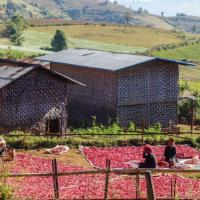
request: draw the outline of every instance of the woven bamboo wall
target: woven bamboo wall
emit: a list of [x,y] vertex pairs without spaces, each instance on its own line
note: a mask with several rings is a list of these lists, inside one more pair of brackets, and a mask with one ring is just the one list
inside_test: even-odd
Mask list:
[[93,115],[97,116],[97,121],[101,123],[107,123],[111,119],[116,120],[116,104],[117,78],[114,72],[99,70],[87,68],[75,67],[66,65],[58,64],[51,63],[51,69],[61,73],[70,77],[87,85],[85,86],[87,87],[71,86],[70,85],[68,102],[69,108],[69,116],[70,120],[74,123],[78,123],[83,122],[90,123]]
[[44,70],[38,68],[17,80],[13,83],[4,88],[0,92],[0,127],[8,128],[10,129],[23,128],[21,129],[29,128],[44,117],[45,114],[54,107],[60,108],[62,102],[66,101],[65,100],[67,89],[67,83],[63,80],[56,77],[50,74]]
[[152,124],[159,122],[166,126],[169,124],[169,120],[176,121],[177,114],[176,105],[177,107],[178,89],[178,66],[175,64],[170,64],[166,62],[149,62],[149,63],[141,65],[119,72],[113,72],[102,70],[81,67],[69,66],[68,65],[51,63],[51,69],[71,77],[87,85],[85,88],[79,87],[70,87],[69,91],[70,93],[69,101],[70,119],[76,121],[90,121],[92,116],[96,115],[98,122],[105,123],[111,118],[115,120],[118,116],[122,125],[127,125],[129,121],[133,121],[140,125],[144,120]]
[[177,110],[178,88],[178,77],[179,79],[178,65],[165,62],[150,62],[147,64],[145,64],[134,67],[131,69],[119,72],[118,77],[118,114],[120,121],[123,125],[127,125],[129,121],[133,121],[140,125],[144,122],[152,125],[153,124],[159,122],[164,126],[168,126],[171,119],[176,124],[177,116]]

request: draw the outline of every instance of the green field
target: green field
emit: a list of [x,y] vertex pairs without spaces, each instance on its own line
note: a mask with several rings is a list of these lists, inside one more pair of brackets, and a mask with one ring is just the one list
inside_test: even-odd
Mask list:
[[200,45],[190,45],[192,46],[187,46],[173,49],[158,51],[154,51],[152,54],[156,56],[167,58],[179,60],[186,60],[194,62],[200,62]]
[[[64,31],[67,37],[72,38],[82,39],[96,42],[100,42],[118,45],[123,45],[132,47],[136,47],[149,48],[161,44],[176,43],[181,41],[181,40],[176,33],[170,31],[141,27],[116,26],[105,25],[107,26],[95,25],[89,24],[91,25],[74,25],[58,26],[36,27],[30,27],[27,31],[25,35],[33,33],[46,34],[46,36],[51,38],[57,29]],[[29,39],[29,37],[26,38]]]
[[[34,48],[50,47],[50,43],[53,36],[56,30],[59,29],[65,32],[65,34],[68,40],[68,46],[70,47],[87,48],[120,52],[125,52],[129,53],[142,52],[157,45],[173,43],[178,43],[182,41],[180,35],[175,32],[157,29],[135,26],[126,26],[104,25],[96,25],[90,24],[86,25],[82,24],[83,25],[75,25],[55,26],[29,27],[24,33],[25,41],[23,47]],[[0,43],[10,45],[7,40],[0,39]]]
[[[193,90],[191,91],[198,91],[196,92],[200,93],[200,81],[187,81],[188,86]],[[183,80],[181,80],[180,83],[183,83]]]

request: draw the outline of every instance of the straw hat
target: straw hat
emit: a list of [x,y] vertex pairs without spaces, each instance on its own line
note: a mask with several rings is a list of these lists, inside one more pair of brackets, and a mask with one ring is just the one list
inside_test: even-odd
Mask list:
[[0,144],[5,144],[6,143],[4,139],[1,137],[0,138]]

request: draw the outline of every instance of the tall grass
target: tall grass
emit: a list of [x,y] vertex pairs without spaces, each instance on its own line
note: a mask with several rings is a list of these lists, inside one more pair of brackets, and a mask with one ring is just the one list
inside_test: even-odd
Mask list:
[[28,52],[24,52],[15,50],[9,50],[11,49],[5,50],[1,50],[0,48],[0,58],[4,58],[9,59],[19,60],[25,58],[33,58],[39,56],[40,54]]

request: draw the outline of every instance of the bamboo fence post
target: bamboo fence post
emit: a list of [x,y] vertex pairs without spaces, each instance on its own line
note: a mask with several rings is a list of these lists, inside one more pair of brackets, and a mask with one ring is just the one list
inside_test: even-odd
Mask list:
[[55,171],[54,164],[54,160],[52,160],[52,170],[53,176],[52,174],[53,181],[54,193],[54,197],[56,197],[56,193],[55,190],[56,192],[55,183],[55,179],[54,175]]
[[136,180],[136,200],[138,200],[140,197],[140,178],[138,170],[137,169]]
[[142,145],[144,142],[144,124],[142,124]]
[[52,164],[53,178],[54,189],[54,193],[55,199],[59,199],[59,189],[58,178],[57,163],[56,159],[54,159],[53,161],[52,159]]
[[174,195],[173,194],[173,178],[171,178],[171,199],[172,199]]
[[194,127],[194,100],[192,100],[192,104],[191,115],[191,135],[192,135]]
[[108,193],[109,181],[110,167],[110,160],[106,159],[106,173],[105,171],[106,175],[105,182],[105,187],[104,200],[107,200],[108,198]]
[[174,180],[174,194],[173,199],[177,198],[176,197],[176,177]]
[[152,172],[149,171],[145,172],[145,175],[147,183],[147,200],[156,200],[154,189],[154,187],[151,173]]

